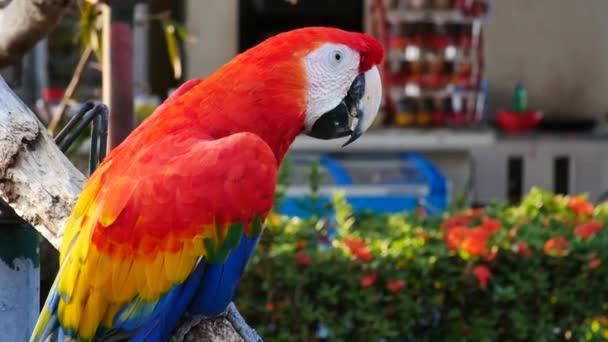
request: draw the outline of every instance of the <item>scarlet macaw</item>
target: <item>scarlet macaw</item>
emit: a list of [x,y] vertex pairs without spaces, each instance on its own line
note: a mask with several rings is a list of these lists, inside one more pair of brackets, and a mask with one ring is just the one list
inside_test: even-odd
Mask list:
[[262,223],[272,206],[278,168],[289,146],[300,132],[323,140],[350,136],[345,145],[357,139],[371,124],[377,113],[381,98],[381,83],[377,66],[383,58],[383,47],[369,35],[331,28],[313,27],[290,31],[272,37],[236,57],[205,80],[192,80],[183,85],[109,155],[87,182],[67,222],[60,253],[60,269],[32,336],[32,341],[41,341],[50,336],[56,339],[156,341],[166,340],[184,312],[209,316],[223,313],[230,304],[242,272],[254,250],[262,229]]

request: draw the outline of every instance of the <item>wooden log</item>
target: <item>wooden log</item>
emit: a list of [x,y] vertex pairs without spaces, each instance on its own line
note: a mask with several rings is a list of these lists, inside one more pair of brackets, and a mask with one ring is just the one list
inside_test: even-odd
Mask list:
[[75,168],[55,144],[50,136],[46,133],[46,129],[29,109],[13,92],[2,78],[0,78],[0,196],[24,219],[34,226],[55,248],[59,247],[65,222],[85,182],[85,176]]

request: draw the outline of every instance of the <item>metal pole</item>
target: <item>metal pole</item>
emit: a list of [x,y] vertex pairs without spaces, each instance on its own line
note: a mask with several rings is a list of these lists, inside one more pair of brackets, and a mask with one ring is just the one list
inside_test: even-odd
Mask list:
[[40,308],[39,292],[40,288],[40,265],[39,250],[40,236],[35,229],[18,217],[6,203],[0,200],[0,289],[0,341],[28,341],[37,319]]
[[134,66],[134,75],[137,94],[145,93],[149,91],[148,64],[148,42],[149,22],[148,18],[149,14],[149,5],[146,3],[137,3],[134,8],[134,16],[135,20],[133,32],[134,32],[134,50],[133,54]]
[[135,125],[134,110],[134,96],[133,49],[133,33],[132,29],[134,12],[132,4],[126,5],[117,4],[104,5],[102,10],[103,30],[103,56],[102,60],[103,84],[103,102],[107,104],[110,109],[108,147],[112,149],[121,143],[133,129]]

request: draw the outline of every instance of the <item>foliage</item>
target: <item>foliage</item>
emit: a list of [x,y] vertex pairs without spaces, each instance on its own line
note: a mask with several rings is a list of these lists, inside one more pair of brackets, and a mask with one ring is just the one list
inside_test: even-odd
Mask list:
[[182,61],[179,45],[179,41],[185,41],[190,38],[185,28],[185,27],[176,21],[168,18],[161,19],[161,23],[164,33],[167,46],[167,50],[174,74],[175,79],[180,79],[182,75]]
[[294,340],[431,341],[507,341],[600,340],[608,335],[608,319],[604,317],[608,295],[604,290],[608,274],[604,262],[607,257],[608,232],[604,228],[608,219],[608,205],[594,207],[582,197],[555,196],[535,188],[517,207],[496,202],[483,209],[454,210],[441,217],[430,217],[421,212],[380,215],[367,212],[354,214],[342,195],[337,194],[333,201],[335,216],[304,219],[282,217],[275,213],[269,216],[266,230],[239,289],[237,304],[250,323],[268,340]]
[[80,16],[78,36],[81,44],[86,47],[90,47],[95,54],[98,61],[102,61],[103,52],[102,37],[102,25],[99,11],[96,4],[90,1],[81,1],[77,2],[80,8]]

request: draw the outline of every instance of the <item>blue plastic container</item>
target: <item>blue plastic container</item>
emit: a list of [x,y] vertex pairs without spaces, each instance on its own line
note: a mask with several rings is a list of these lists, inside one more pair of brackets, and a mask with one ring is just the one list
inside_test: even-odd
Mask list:
[[439,214],[447,208],[449,197],[449,183],[438,168],[422,156],[412,153],[401,154],[355,154],[314,155],[292,154],[289,158],[291,163],[289,185],[283,204],[279,208],[281,213],[292,216],[307,217],[311,215],[310,208],[312,204],[306,200],[310,193],[308,178],[311,162],[316,160],[320,163],[321,178],[320,197],[317,207],[329,202],[334,191],[344,191],[347,199],[355,211],[369,210],[382,213],[387,213],[412,210],[419,206],[424,208],[430,214]]

